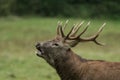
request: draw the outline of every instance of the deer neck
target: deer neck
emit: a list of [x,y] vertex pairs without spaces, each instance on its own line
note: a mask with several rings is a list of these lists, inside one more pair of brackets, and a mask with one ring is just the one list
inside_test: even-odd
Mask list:
[[74,76],[73,77],[73,79],[70,79],[71,80],[76,80],[74,79],[75,77],[75,76],[72,75],[77,74],[79,74],[76,72],[79,72],[77,71],[83,67],[80,67],[83,63],[87,61],[87,60],[84,59],[77,55],[71,51],[69,51],[68,53],[67,51],[67,56],[65,58],[61,59],[55,60],[55,67],[54,67],[61,78],[63,80],[64,79],[65,80],[69,80],[69,78],[69,76]]

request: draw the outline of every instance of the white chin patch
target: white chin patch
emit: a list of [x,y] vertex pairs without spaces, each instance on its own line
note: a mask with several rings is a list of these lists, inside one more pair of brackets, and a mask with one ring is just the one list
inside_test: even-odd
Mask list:
[[42,53],[38,50],[34,52],[37,54],[42,55]]

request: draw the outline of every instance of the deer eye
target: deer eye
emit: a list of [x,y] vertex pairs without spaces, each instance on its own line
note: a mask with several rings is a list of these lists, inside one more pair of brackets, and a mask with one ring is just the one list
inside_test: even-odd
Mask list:
[[54,43],[53,46],[59,46],[59,44],[58,43]]

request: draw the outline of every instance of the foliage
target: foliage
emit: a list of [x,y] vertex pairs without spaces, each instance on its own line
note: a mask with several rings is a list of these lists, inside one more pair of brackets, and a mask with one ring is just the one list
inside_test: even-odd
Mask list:
[[89,17],[93,18],[98,17],[117,18],[120,18],[120,10],[119,12],[120,8],[120,1],[118,0],[103,0],[105,1],[99,0],[0,0],[0,14],[1,16],[6,15],[22,15],[20,16],[27,15],[32,15],[49,16],[57,16],[74,17],[85,17],[83,18]]

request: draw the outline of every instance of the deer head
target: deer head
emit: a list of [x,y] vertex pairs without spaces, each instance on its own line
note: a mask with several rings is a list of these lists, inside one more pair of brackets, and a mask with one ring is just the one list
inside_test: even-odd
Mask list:
[[92,41],[98,45],[103,45],[96,40],[105,25],[105,23],[102,25],[96,34],[87,38],[81,38],[81,34],[82,36],[86,31],[87,30],[90,23],[89,21],[88,24],[87,24],[85,29],[78,35],[76,35],[77,32],[84,22],[82,22],[79,24],[75,24],[68,33],[69,34],[65,35],[63,30],[66,28],[68,21],[65,21],[67,22],[63,25],[62,26],[62,22],[58,22],[57,33],[57,37],[56,35],[55,39],[49,41],[38,43],[36,44],[36,48],[38,52],[37,51],[37,56],[44,58],[48,63],[54,67],[55,61],[55,60],[59,60],[66,59],[68,54],[70,53],[67,53],[71,51],[71,47],[77,46],[76,45],[80,42],[87,42]]

